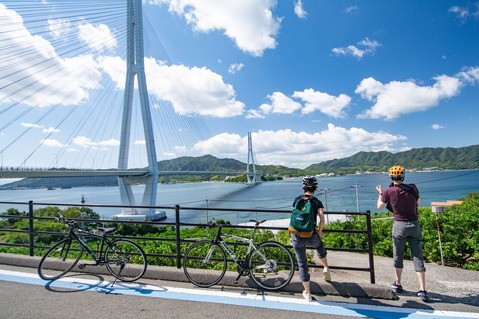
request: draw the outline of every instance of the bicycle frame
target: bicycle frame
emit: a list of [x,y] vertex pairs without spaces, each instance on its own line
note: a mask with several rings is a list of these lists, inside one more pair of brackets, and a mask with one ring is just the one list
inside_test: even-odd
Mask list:
[[[233,260],[233,261],[237,263],[243,272],[244,270],[249,271],[248,265],[242,263],[240,259],[236,255],[232,249],[229,246],[226,241],[223,240],[223,237],[234,239],[238,242],[242,242],[248,244],[246,255],[244,260],[247,260],[249,255],[255,250],[262,258],[266,258],[262,253],[258,251],[256,246],[254,243],[254,237],[257,230],[257,226],[256,224],[252,235],[250,239],[230,234],[222,234],[222,226],[220,225],[217,233],[213,242],[221,245]],[[207,255],[206,259],[209,259],[211,256],[211,250]]]
[[[106,232],[103,233],[103,235],[98,235],[76,227],[72,225],[72,226],[68,225],[69,229],[68,235],[66,236],[70,238],[69,246],[75,240],[82,246],[95,262],[94,264],[83,264],[78,266],[82,269],[87,265],[103,265],[105,262],[104,255],[104,251],[105,245],[110,246],[110,240],[106,236]],[[101,241],[100,247],[98,248],[99,256],[95,254],[94,250],[90,249],[83,239],[80,237],[87,237],[96,239]],[[68,247],[68,251],[71,249]]]

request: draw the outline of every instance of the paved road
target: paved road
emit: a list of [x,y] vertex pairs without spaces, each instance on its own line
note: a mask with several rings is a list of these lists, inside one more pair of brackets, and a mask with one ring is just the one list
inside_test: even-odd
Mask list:
[[[92,318],[104,316],[110,318],[184,318],[193,316],[197,318],[226,318],[257,317],[282,319],[300,316],[306,318],[317,318],[319,313],[323,318],[349,318],[353,317],[388,318],[479,318],[479,272],[475,272],[428,264],[428,280],[431,302],[426,304],[414,296],[416,283],[412,265],[406,263],[403,283],[407,291],[394,301],[388,287],[392,273],[390,259],[375,258],[377,284],[369,285],[369,274],[334,270],[331,285],[320,280],[313,286],[316,298],[313,303],[304,302],[300,294],[301,288],[297,281],[281,292],[265,294],[249,287],[245,281],[238,288],[226,285],[203,289],[196,289],[191,284],[181,281],[182,271],[174,268],[160,269],[150,268],[148,277],[130,285],[119,283],[112,288],[108,286],[109,276],[86,274],[69,276],[60,281],[48,283],[39,279],[35,270],[36,258],[15,259],[7,254],[0,254],[0,318]],[[346,264],[340,258],[345,258],[356,266],[367,260],[364,256],[331,252],[330,257],[331,264]],[[377,295],[364,298],[365,293]],[[29,267],[13,266],[22,263]],[[318,280],[318,273],[312,276]]]

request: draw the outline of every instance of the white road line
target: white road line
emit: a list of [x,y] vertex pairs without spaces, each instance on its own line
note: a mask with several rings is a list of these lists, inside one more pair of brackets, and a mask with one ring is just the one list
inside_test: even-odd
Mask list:
[[151,285],[136,283],[128,283],[118,282],[111,288],[112,282],[95,280],[76,277],[66,277],[53,281],[44,281],[35,274],[4,270],[0,270],[0,280],[26,284],[43,285],[51,287],[105,293],[129,295],[146,297],[205,302],[282,310],[300,311],[360,318],[370,317],[377,318],[387,318],[396,317],[416,319],[429,319],[434,318],[445,319],[466,318],[479,319],[479,313],[432,310],[422,310],[411,308],[401,308],[395,307],[354,304],[335,302],[322,302],[318,301],[308,302],[303,299],[252,293],[230,292],[215,290],[204,290]]

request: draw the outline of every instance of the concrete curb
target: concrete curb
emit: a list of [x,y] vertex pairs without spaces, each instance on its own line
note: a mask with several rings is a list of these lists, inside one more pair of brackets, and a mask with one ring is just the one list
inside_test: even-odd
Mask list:
[[[312,272],[311,290],[314,295],[331,295],[347,297],[398,300],[397,295],[388,287],[375,284],[358,283],[350,282],[340,282],[336,281],[326,282],[321,278],[317,279],[318,272]],[[183,270],[173,267],[155,266],[149,265],[144,276],[145,279],[149,279],[180,282],[188,282]],[[41,257],[21,255],[5,253],[0,253],[0,264],[10,265],[22,267],[37,268]],[[238,284],[234,286],[233,282],[238,273],[227,272],[224,278],[218,285],[231,286],[250,288],[257,288],[254,282],[247,277],[241,277]],[[282,292],[299,293],[303,292],[303,287],[296,273],[290,284],[281,290]],[[106,267],[87,267],[83,271],[76,267],[72,270],[75,272],[92,273],[96,274],[109,275]],[[333,270],[333,280],[335,272],[339,278],[344,278],[348,276],[342,276],[340,271],[337,272]]]

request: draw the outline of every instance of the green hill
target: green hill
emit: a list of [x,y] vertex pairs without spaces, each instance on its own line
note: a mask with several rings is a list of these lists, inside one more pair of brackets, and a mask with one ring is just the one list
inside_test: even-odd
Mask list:
[[473,145],[473,146],[457,148],[426,148],[412,149],[407,151],[396,153],[384,152],[360,152],[347,158],[331,160],[309,166],[307,170],[322,172],[349,173],[353,173],[357,171],[387,171],[390,166],[397,165],[401,165],[409,169],[427,169],[434,168],[442,170],[449,169],[479,169],[479,145]]

